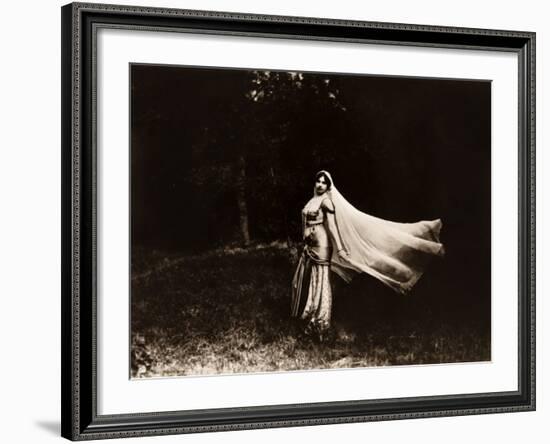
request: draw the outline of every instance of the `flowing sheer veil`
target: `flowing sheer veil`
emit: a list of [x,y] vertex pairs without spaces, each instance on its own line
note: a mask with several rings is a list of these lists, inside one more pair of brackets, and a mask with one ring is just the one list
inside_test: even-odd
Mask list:
[[348,253],[348,258],[341,258],[333,248],[330,268],[349,283],[354,274],[364,272],[376,278],[396,291],[404,294],[411,290],[422,274],[431,256],[444,256],[444,248],[439,239],[442,223],[440,219],[410,223],[398,223],[378,218],[359,211],[345,199],[336,187],[330,173],[323,171],[333,184],[327,193],[334,204],[336,224],[344,247]]

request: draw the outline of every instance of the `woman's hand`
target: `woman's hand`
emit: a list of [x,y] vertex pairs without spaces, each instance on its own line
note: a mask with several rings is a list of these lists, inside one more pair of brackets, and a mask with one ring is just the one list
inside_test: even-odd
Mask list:
[[305,237],[304,242],[307,246],[313,247],[317,244],[316,243],[314,236],[310,233]]

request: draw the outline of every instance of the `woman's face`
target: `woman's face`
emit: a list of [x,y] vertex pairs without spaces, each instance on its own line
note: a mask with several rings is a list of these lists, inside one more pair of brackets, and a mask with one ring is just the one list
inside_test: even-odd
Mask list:
[[317,195],[320,195],[326,192],[328,188],[328,184],[325,177],[321,174],[317,179],[315,185],[315,191]]

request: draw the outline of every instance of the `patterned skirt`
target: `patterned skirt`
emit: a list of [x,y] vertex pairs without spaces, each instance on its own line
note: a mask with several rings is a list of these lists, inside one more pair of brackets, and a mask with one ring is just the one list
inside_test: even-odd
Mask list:
[[319,331],[327,330],[330,326],[332,307],[332,294],[329,276],[330,270],[330,263],[331,247],[311,247],[305,246],[299,261],[292,283],[291,316],[299,318],[307,322],[307,328]]

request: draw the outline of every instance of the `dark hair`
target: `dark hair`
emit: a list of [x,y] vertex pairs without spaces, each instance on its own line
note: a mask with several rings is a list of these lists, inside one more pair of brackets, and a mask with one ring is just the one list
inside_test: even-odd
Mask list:
[[330,189],[332,185],[332,182],[328,175],[323,171],[321,171],[316,174],[315,178],[316,182],[320,177],[323,177],[325,180],[327,184],[327,190],[331,190]]

